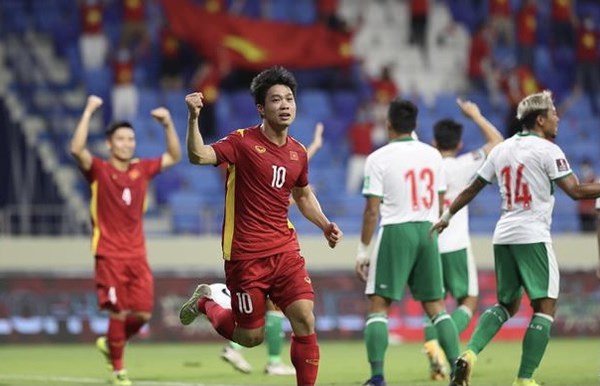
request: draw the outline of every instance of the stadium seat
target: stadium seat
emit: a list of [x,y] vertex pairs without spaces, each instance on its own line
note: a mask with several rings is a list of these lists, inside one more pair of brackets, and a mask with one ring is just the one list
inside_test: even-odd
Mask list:
[[169,206],[171,210],[171,219],[173,232],[178,234],[185,233],[190,233],[197,234],[201,233],[203,226],[201,214],[202,208],[202,199],[194,192],[181,191],[172,194],[169,198]]
[[297,102],[298,106],[298,111],[310,116],[317,120],[324,120],[332,115],[332,110],[330,101],[327,92],[321,90],[314,89],[310,90],[306,90],[299,93]]

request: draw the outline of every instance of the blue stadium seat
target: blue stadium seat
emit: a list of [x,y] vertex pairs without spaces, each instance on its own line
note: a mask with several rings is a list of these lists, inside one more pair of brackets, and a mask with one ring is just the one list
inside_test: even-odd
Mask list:
[[359,95],[353,91],[341,90],[339,91],[334,91],[331,96],[332,105],[337,116],[351,117],[354,118],[355,116],[361,101]]
[[333,115],[328,93],[321,90],[313,89],[311,90],[306,90],[299,93],[298,98],[298,112],[312,117],[317,120],[323,120]]
[[21,0],[5,0],[0,2],[0,30],[4,33],[14,33],[19,34],[24,33],[31,23],[31,19],[26,8],[26,2]]
[[194,192],[180,191],[170,195],[169,200],[169,206],[171,210],[171,214],[172,228],[175,233],[191,233],[196,234],[201,233],[204,228],[204,225],[202,219],[202,199]]
[[309,116],[303,113],[298,113],[298,114],[293,124],[291,125],[289,133],[292,137],[300,142],[305,146],[309,146],[313,138],[314,128],[318,120],[311,116]]
[[202,166],[186,165],[180,169],[180,173],[183,178],[185,186],[191,191],[207,200],[218,200],[218,198],[224,194],[225,188],[223,177],[219,168],[207,166]]
[[309,25],[314,24],[317,20],[317,12],[314,0],[296,0],[291,3],[291,8],[290,12],[291,20],[296,23]]
[[292,18],[289,5],[289,1],[285,0],[269,0],[269,12],[270,10],[269,19],[271,20],[281,22],[289,22]]
[[112,76],[112,70],[107,66],[97,69],[88,69],[83,71],[84,76],[84,80],[88,94],[93,94],[97,95],[101,97],[106,101],[110,98],[110,91],[113,83]]

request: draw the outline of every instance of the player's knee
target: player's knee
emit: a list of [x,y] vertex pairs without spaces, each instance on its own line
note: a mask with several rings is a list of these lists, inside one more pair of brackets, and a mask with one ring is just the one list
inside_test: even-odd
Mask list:
[[253,335],[244,335],[236,337],[236,342],[241,345],[248,348],[255,347],[259,345],[263,342],[264,338],[264,334],[263,336]]
[[264,329],[255,329],[251,330],[241,329],[236,329],[233,337],[235,342],[243,346],[248,348],[258,346],[263,342],[264,338]]

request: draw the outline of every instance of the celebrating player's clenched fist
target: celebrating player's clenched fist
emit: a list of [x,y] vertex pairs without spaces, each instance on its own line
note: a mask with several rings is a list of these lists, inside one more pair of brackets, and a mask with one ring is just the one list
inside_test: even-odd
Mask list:
[[203,106],[203,101],[204,97],[202,93],[200,92],[196,92],[186,95],[185,100],[189,113],[194,116],[198,116],[200,110]]
[[94,112],[103,104],[103,100],[99,97],[95,95],[89,95],[87,99],[86,105],[86,109],[90,111],[90,112]]

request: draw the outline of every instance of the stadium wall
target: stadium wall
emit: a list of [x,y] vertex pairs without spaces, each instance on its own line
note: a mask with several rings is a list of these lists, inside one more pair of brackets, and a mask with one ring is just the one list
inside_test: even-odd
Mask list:
[[[107,314],[97,311],[88,238],[0,238],[0,342],[22,343],[27,342],[90,342],[107,330]],[[179,306],[185,301],[198,282],[223,282],[218,239],[213,237],[152,238],[148,242],[151,263],[155,272],[155,312],[150,324],[144,331],[140,339],[152,341],[199,341],[220,339],[203,317],[189,327],[183,328],[178,321]],[[306,237],[302,242],[316,292],[315,309],[319,334],[324,339],[357,339],[361,337],[367,306],[362,284],[356,279],[353,271],[356,237],[348,237],[338,250],[329,250],[320,237]],[[561,299],[553,330],[555,336],[600,336],[600,305],[597,301],[600,295],[594,271],[597,259],[596,244],[594,236],[557,236],[555,245],[562,269]],[[421,340],[423,319],[420,305],[406,295],[401,302],[395,302],[390,311],[389,326],[392,340],[401,341]],[[490,239],[477,237],[474,241],[474,250],[478,257],[480,289],[480,312],[495,303],[495,281],[492,266]],[[499,339],[520,339],[529,322],[531,314],[528,298],[523,298],[521,311],[507,323],[500,333]],[[474,322],[462,337],[468,337],[475,323]],[[454,306],[448,301],[449,309]]]

